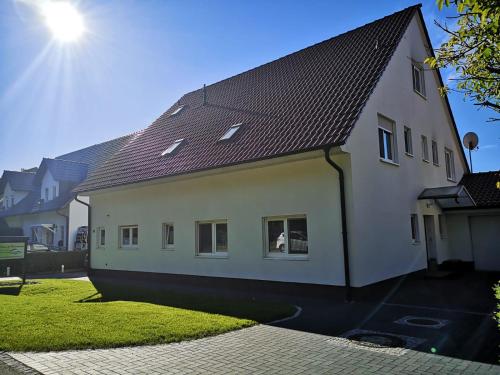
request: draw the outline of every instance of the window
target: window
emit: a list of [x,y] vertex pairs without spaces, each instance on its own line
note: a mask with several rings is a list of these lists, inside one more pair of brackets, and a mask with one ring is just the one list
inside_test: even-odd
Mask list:
[[58,187],[54,186],[52,188],[52,199],[55,199],[57,196],[57,188]]
[[120,228],[120,246],[123,248],[134,248],[138,247],[138,226],[123,226],[121,227]]
[[308,255],[308,242],[307,221],[306,217],[297,217],[280,217],[264,218],[266,252],[268,256],[272,257],[304,255]]
[[185,106],[183,105],[182,105],[178,107],[170,114],[170,116],[174,116],[178,114],[183,110]]
[[455,179],[455,172],[454,161],[453,152],[450,150],[445,148],[445,164],[447,179],[454,181]]
[[405,149],[405,153],[412,156],[413,154],[412,138],[411,129],[407,127],[404,127],[404,133]]
[[228,226],[226,221],[213,221],[209,222],[197,222],[197,255],[214,255],[218,254],[222,255],[226,255],[228,250]]
[[243,123],[237,123],[239,124],[232,125],[220,139],[222,141],[231,139],[231,138],[240,128],[242,124]]
[[45,188],[45,201],[49,201],[49,188]]
[[101,227],[99,228],[97,228],[97,234],[96,239],[97,247],[100,248],[104,247],[105,246],[106,238],[106,233],[105,228]]
[[447,228],[446,224],[445,217],[444,215],[438,215],[438,220],[440,235],[441,239],[445,239],[448,238],[447,232]]
[[437,142],[433,140],[432,141],[431,146],[433,163],[434,165],[439,166],[439,162],[438,151]]
[[397,160],[396,154],[397,154],[395,145],[394,132],[394,123],[390,120],[384,117],[379,115],[378,118],[379,149],[379,155],[382,160],[396,162]]
[[14,206],[15,202],[15,200],[14,196],[11,196],[11,204],[10,205],[11,207]]
[[418,218],[417,214],[412,214],[411,217],[411,238],[414,243],[419,242],[419,235]]
[[162,244],[163,249],[172,249],[174,246],[174,227],[173,223],[166,223],[164,224],[163,225],[163,246]]
[[177,140],[169,146],[166,150],[162,152],[161,156],[163,156],[168,155],[173,153],[184,140],[185,139],[179,139]]
[[412,65],[413,77],[413,87],[416,92],[425,97],[426,96],[425,83],[424,70],[420,67],[419,67],[414,64]]
[[428,162],[429,161],[428,144],[427,137],[422,135],[421,139],[422,147],[422,158],[423,160]]

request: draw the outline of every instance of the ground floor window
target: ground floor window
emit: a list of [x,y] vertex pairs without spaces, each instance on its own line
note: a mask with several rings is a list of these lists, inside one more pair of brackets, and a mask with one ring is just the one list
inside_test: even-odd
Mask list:
[[165,249],[172,249],[174,246],[174,227],[173,223],[164,223],[163,226],[163,243],[162,248]]
[[418,218],[417,214],[412,214],[410,219],[411,229],[411,238],[413,242],[419,242],[419,233],[418,222]]
[[228,226],[227,221],[205,221],[201,222],[197,222],[197,255],[214,255],[219,254],[223,255],[227,254],[228,248]]
[[120,229],[120,247],[125,248],[134,248],[138,247],[138,228],[137,224],[132,226],[121,226]]
[[101,248],[105,246],[106,240],[106,233],[105,228],[101,227],[99,227],[98,229],[97,227],[96,243],[98,248]]
[[266,252],[268,256],[307,255],[308,253],[308,241],[307,220],[305,216],[293,216],[291,217],[270,217],[264,219],[265,231]]
[[447,227],[445,217],[444,215],[440,214],[438,217],[439,228],[440,234],[441,239],[447,239],[448,235],[447,234]]

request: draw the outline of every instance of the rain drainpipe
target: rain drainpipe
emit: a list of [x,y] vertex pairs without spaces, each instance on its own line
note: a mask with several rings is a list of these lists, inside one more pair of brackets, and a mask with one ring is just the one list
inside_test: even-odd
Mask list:
[[78,196],[75,196],[75,201],[76,201],[88,207],[88,227],[87,240],[88,260],[87,271],[87,275],[90,276],[91,270],[91,242],[92,244],[91,237],[91,232],[92,234],[91,225],[91,208],[90,204],[85,202],[78,199]]
[[352,300],[351,293],[350,273],[349,256],[348,244],[347,227],[346,209],[345,200],[345,193],[344,172],[341,167],[332,160],[330,156],[330,152],[331,148],[329,147],[324,149],[324,154],[326,162],[332,166],[338,173],[339,179],[340,196],[341,214],[342,238],[343,246],[344,269],[346,293],[345,298],[348,303]]

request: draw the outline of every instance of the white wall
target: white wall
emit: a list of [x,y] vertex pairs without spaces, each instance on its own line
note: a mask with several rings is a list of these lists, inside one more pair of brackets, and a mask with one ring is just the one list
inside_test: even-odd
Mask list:
[[53,178],[53,177],[49,170],[47,170],[42,179],[41,186],[40,194],[40,198],[45,200],[45,189],[48,188],[49,192],[49,200],[51,200],[55,198],[53,195],[53,187],[56,187],[56,198],[59,194],[59,182]]
[[[69,231],[68,235],[69,237],[68,250],[74,250],[74,246],[76,238],[77,231],[80,226],[88,226],[88,207],[74,200],[72,200],[69,205]],[[80,197],[79,199],[88,203],[90,199],[87,197]]]
[[35,225],[46,224],[53,224],[57,226],[56,231],[54,235],[54,246],[57,246],[58,241],[61,239],[61,228],[63,225],[66,229],[66,219],[62,216],[54,212],[45,212],[36,214],[7,217],[6,218],[9,227],[21,227],[23,230],[23,235],[31,238],[31,227]]
[[28,192],[20,191],[13,190],[9,182],[7,182],[5,187],[3,196],[4,198],[4,206],[10,208],[11,206],[11,197],[14,197],[14,205],[18,203],[28,195]]
[[[144,187],[130,188],[104,193],[95,193],[91,195],[93,229],[103,226],[106,230],[106,248],[95,248],[96,235],[93,231],[92,268],[243,278],[339,285],[344,283],[338,183],[337,173],[320,157],[313,159],[226,173],[159,184],[150,183]],[[264,256],[263,233],[263,218],[269,216],[307,214],[309,245],[309,255],[307,260],[269,259]],[[229,246],[228,257],[224,259],[195,257],[195,221],[212,219],[226,219],[228,223],[228,236]],[[139,224],[139,249],[125,250],[118,247],[119,225]],[[162,250],[162,226],[163,222],[173,222],[175,226],[175,251]],[[341,160],[345,168],[347,164],[346,157],[336,157],[337,161]]]
[[[459,156],[460,152],[444,102],[437,91],[439,85],[436,74],[430,71],[425,72],[427,100],[413,91],[411,63],[412,59],[422,62],[427,55],[422,32],[416,16],[411,23],[387,68],[361,115],[345,148],[351,152],[353,197],[350,215],[351,229],[350,236],[354,286],[361,286],[426,267],[426,256],[423,214],[435,214],[436,235],[438,242],[438,260],[442,261],[446,255],[446,241],[439,238],[437,215],[441,212],[435,205],[427,208],[426,202],[417,202],[417,196],[426,188],[456,184],[447,180],[444,163],[444,147],[452,149],[454,153],[457,181],[464,173],[464,165]],[[378,113],[395,121],[399,164],[395,165],[382,162],[379,158],[378,129]],[[413,212],[419,215],[420,243],[413,244],[410,237],[410,216]],[[413,146],[413,158],[404,154],[403,126],[412,128]],[[428,137],[431,163],[422,162],[420,138],[422,134]],[[431,139],[437,140],[440,166],[432,164]]]

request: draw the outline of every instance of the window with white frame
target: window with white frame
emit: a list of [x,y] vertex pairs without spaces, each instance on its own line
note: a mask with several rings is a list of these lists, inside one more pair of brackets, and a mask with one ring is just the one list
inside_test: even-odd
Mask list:
[[423,160],[428,162],[429,161],[428,142],[427,137],[423,135],[421,137],[422,156],[422,158]]
[[305,216],[285,216],[283,217],[272,217],[264,218],[264,227],[266,251],[266,255],[271,257],[278,256],[303,256],[308,254],[308,239],[307,220]]
[[379,155],[381,159],[386,161],[397,162],[397,153],[395,139],[395,129],[394,122],[390,120],[385,117],[378,115],[378,125],[379,147]]
[[445,164],[447,179],[454,181],[455,181],[455,173],[454,160],[453,153],[454,152],[449,149],[445,148]]
[[232,125],[225,133],[220,139],[220,141],[225,141],[231,139],[238,131],[242,125],[242,123],[237,123],[239,124]]
[[15,200],[14,196],[11,196],[11,206],[10,204],[11,207],[15,205]]
[[437,166],[439,166],[439,162],[438,149],[437,142],[434,140],[432,140],[431,143],[431,147],[433,164]]
[[174,224],[172,223],[164,223],[163,226],[163,241],[162,248],[165,249],[173,249],[174,247]]
[[120,229],[120,247],[123,248],[137,248],[138,246],[138,228],[137,224],[132,226],[121,226]]
[[174,153],[179,146],[184,142],[184,139],[179,139],[173,142],[168,148],[161,153],[161,156],[169,155]]
[[102,248],[105,246],[106,240],[106,232],[104,227],[98,227],[97,230],[96,240],[97,246],[98,248]]
[[174,116],[180,113],[185,107],[186,106],[182,105],[178,107],[170,114],[170,116]]
[[417,214],[411,214],[410,220],[411,228],[411,238],[414,243],[419,242],[420,238],[418,221],[418,217]]
[[411,129],[405,126],[404,129],[404,135],[405,149],[405,153],[408,155],[413,156],[413,151],[412,138]]
[[221,220],[223,221],[203,221],[197,222],[196,229],[197,227],[197,255],[226,255],[228,250],[228,226],[227,221]]
[[52,199],[55,199],[57,196],[57,188],[58,187],[54,186],[52,188]]
[[413,80],[413,87],[416,92],[425,97],[426,96],[425,83],[424,71],[422,67],[415,65],[417,64],[412,64]]
[[439,217],[438,218],[439,230],[441,239],[445,239],[448,238],[445,216],[441,214],[437,216]]

